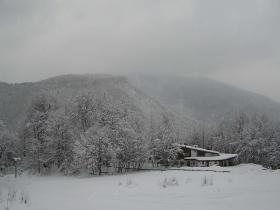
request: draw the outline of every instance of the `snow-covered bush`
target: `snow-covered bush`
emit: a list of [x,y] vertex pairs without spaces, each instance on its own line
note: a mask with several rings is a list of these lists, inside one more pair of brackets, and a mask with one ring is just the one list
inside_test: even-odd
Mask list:
[[131,186],[132,185],[132,181],[129,177],[126,181],[126,186]]
[[164,187],[163,188],[175,186],[179,186],[179,183],[176,177],[168,178],[165,177],[163,181],[160,182],[160,186]]
[[120,181],[119,183],[118,181],[118,186],[131,187],[132,187],[136,186],[135,182],[134,184],[131,178],[127,178],[124,182]]
[[213,179],[213,177],[211,176],[207,176],[205,175],[202,179],[202,186],[212,186],[214,184]]
[[0,189],[0,210],[10,210],[13,206],[24,205],[30,205],[31,203],[31,201],[28,193],[22,190],[13,189],[9,189],[5,191],[1,191]]

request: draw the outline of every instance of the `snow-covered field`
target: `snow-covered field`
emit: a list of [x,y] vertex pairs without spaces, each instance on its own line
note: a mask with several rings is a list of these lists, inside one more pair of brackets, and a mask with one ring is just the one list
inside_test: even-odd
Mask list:
[[[142,172],[123,175],[96,177],[62,177],[58,176],[44,177],[22,177],[16,180],[11,177],[4,177],[0,178],[0,210],[4,209],[7,205],[7,197],[9,193],[9,210],[19,210],[23,209],[30,210],[126,210],[185,210],[189,209],[196,210],[228,210],[232,209],[237,210],[280,210],[280,170],[275,171],[265,170],[260,166],[254,165],[241,165],[230,168],[221,168],[232,171],[228,173],[220,173],[200,171],[162,171]],[[217,166],[211,169],[219,169]]]

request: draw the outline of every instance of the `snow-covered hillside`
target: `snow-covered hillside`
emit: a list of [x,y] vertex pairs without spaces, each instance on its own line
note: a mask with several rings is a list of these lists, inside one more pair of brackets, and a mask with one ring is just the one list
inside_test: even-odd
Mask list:
[[[0,178],[0,210],[5,209],[7,193],[10,192],[10,210],[19,210],[23,209],[32,210],[110,210],[114,209],[125,210],[184,210],[188,209],[199,210],[230,210],[246,210],[275,210],[279,209],[280,179],[280,170],[275,171],[265,170],[260,166],[256,165],[241,165],[236,167],[228,168],[229,173],[198,171],[164,171],[142,172],[124,175],[96,177],[62,177],[58,176],[44,177],[21,177],[15,181],[12,177],[4,177]],[[220,168],[214,167],[215,171]]]

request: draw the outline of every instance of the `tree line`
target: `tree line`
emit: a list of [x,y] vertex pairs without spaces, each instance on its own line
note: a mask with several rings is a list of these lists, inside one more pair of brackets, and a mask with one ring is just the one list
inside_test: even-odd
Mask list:
[[167,113],[161,113],[156,120],[152,116],[148,124],[143,113],[128,98],[124,97],[116,99],[105,92],[93,93],[82,93],[72,99],[70,103],[66,105],[59,104],[54,96],[46,94],[35,97],[31,105],[26,118],[18,134],[10,132],[0,120],[0,169],[13,166],[15,157],[21,157],[21,169],[40,174],[49,174],[60,171],[66,175],[78,174],[85,171],[92,174],[115,173],[121,173],[129,169],[140,169],[148,160],[155,167],[159,164],[168,165],[170,161],[176,159],[179,149],[173,145],[177,142],[193,144],[223,152],[239,154],[241,162],[261,164],[270,168],[280,168],[280,125],[262,114],[251,115],[241,112],[235,112],[216,125],[209,128],[198,126],[189,135],[182,138],[178,136],[176,124],[172,120]]
[[[76,174],[86,171],[92,174],[113,173],[121,173],[128,169],[138,169],[142,167],[146,160],[152,157],[153,162],[166,158],[166,154],[160,151],[164,149],[169,153],[173,136],[173,131],[172,124],[168,117],[162,114],[160,123],[153,122],[153,129],[145,124],[146,122],[142,113],[129,99],[124,97],[117,100],[105,92],[100,93],[86,93],[76,96],[68,106],[60,106],[54,96],[46,95],[42,95],[35,97],[31,105],[27,116],[18,135],[13,137],[9,134],[8,130],[3,128],[5,136],[5,143],[1,141],[1,146],[6,145],[4,151],[10,153],[14,157],[22,157],[21,167],[25,170],[33,171],[35,173],[42,174],[51,173],[55,171],[63,172],[65,175]],[[5,167],[11,166],[13,161],[3,160]],[[7,146],[7,142],[12,142],[16,145]],[[0,152],[0,158],[5,156],[4,152]],[[155,139],[148,138],[151,134]],[[149,155],[152,150],[154,155]],[[157,140],[161,138],[162,141]]]
[[239,160],[243,163],[251,163],[260,164],[266,167],[275,169],[280,168],[280,123],[270,119],[267,115],[262,113],[248,114],[244,112],[236,111],[229,114],[220,122],[215,127],[205,128],[205,126],[201,126],[191,134],[191,140],[192,143],[222,152],[239,154]]

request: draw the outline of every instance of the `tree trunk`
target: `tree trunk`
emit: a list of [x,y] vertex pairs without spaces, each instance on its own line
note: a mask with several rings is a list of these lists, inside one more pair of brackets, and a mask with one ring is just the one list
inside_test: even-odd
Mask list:
[[99,171],[99,175],[103,174],[102,173],[102,166],[101,165],[98,167]]
[[38,166],[38,172],[40,175],[41,171],[41,164],[39,160],[37,164],[38,164],[37,168]]

